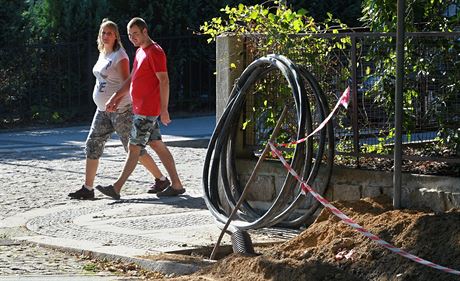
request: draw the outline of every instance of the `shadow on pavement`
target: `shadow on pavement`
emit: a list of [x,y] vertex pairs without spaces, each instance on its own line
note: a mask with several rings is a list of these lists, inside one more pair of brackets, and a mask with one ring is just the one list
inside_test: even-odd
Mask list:
[[26,161],[35,160],[48,161],[66,159],[80,159],[84,160],[86,156],[85,157],[84,149],[80,147],[63,146],[55,147],[45,147],[41,146],[32,151],[28,151],[26,150],[17,152],[13,149],[9,151],[1,151],[3,161]]
[[176,207],[182,208],[207,209],[206,205],[203,198],[192,197],[188,195],[183,195],[178,197],[162,198],[138,198],[122,199],[118,200],[108,203],[108,205],[127,204],[139,203],[140,204],[152,204],[156,205],[158,204],[165,205],[170,205]]

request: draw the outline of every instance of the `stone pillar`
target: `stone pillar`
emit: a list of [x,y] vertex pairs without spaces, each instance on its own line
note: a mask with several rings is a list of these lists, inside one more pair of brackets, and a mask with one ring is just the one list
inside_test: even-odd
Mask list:
[[[219,120],[227,105],[231,92],[236,81],[248,64],[245,54],[244,37],[231,34],[227,34],[218,37],[216,44],[216,106],[216,120]],[[244,144],[245,133],[241,130],[237,133],[235,151],[237,158],[241,157],[245,158],[253,156],[252,154],[245,149]]]
[[237,79],[245,68],[243,38],[239,36],[237,36],[230,34],[222,35],[217,38],[216,45],[216,117],[218,121],[226,107],[232,89],[236,79]]
[[[236,80],[241,74],[245,67],[243,37],[238,36],[231,34],[226,34],[217,37],[216,44],[216,117],[217,123],[221,117],[226,107],[232,90]],[[242,149],[243,139],[242,132],[237,135],[237,156]],[[230,213],[231,209],[221,191],[219,195],[224,208]],[[223,184],[219,175],[219,181],[218,185],[219,190],[223,190]]]

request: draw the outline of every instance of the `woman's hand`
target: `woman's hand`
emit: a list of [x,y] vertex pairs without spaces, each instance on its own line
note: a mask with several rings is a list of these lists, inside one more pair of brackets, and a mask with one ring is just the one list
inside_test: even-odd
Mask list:
[[116,93],[114,93],[110,99],[106,102],[106,111],[111,112],[115,112],[117,109],[120,99],[117,99],[116,97]]

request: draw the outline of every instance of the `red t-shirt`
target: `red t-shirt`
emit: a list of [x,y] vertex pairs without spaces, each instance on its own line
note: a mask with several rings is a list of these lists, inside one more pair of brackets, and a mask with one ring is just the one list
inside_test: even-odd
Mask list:
[[162,48],[157,43],[153,43],[144,49],[140,48],[137,49],[133,65],[133,70],[131,80],[130,91],[132,99],[133,109],[134,114],[149,116],[159,116],[161,112],[160,93],[160,84],[156,74],[158,72],[167,72],[166,56]]

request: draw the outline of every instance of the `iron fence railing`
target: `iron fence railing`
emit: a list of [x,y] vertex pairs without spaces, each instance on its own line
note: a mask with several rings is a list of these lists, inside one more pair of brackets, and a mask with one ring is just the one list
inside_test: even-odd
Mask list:
[[[79,42],[48,44],[40,44],[10,47],[6,46],[0,47],[0,128],[8,128],[26,125],[47,124],[70,122],[89,121],[92,117],[95,108],[92,98],[92,90],[94,86],[94,77],[92,73],[92,68],[97,59],[98,53],[94,38],[90,37],[87,41]],[[173,117],[182,114],[207,114],[215,112],[215,45],[206,43],[206,38],[199,36],[183,36],[181,37],[161,37],[155,39],[164,49],[167,54],[170,79],[170,112]],[[132,61],[135,50],[125,35],[122,39],[123,43]]]
[[[349,39],[349,44],[342,48],[333,49],[327,57],[320,60],[311,57],[309,46],[297,49],[297,62],[310,70],[322,86],[331,104],[335,103],[341,92],[349,85],[352,93],[350,109],[341,111],[335,118],[336,153],[344,157],[350,157],[358,167],[367,158],[393,158],[392,152],[394,125],[395,61],[395,34],[385,33],[355,32],[355,33],[323,34],[307,35],[312,37],[328,41],[331,46],[345,38]],[[404,133],[403,140],[405,148],[403,159],[411,161],[436,161],[456,165],[460,164],[460,131],[460,81],[460,32],[435,32],[415,33],[407,32],[406,37],[405,73],[404,84]],[[263,138],[257,141],[257,134],[248,133],[251,137],[245,143],[257,145],[263,142]],[[247,57],[248,63],[263,54],[256,53]],[[327,69],[325,64],[333,66]],[[248,45],[252,44],[249,36]],[[249,49],[254,50],[253,44]],[[451,143],[456,142],[456,146]]]
[[[460,163],[460,156],[454,151],[447,155],[441,151],[433,151],[432,141],[441,140],[446,143],[445,131],[451,129],[458,130],[460,122],[460,85],[457,81],[460,74],[460,33],[425,32],[427,33],[407,33],[405,62],[404,97],[404,106],[403,143],[408,146],[416,147],[412,150],[406,150],[403,159],[410,160],[433,160],[452,163]],[[350,119],[351,127],[341,129],[342,136],[352,134],[352,149],[344,149],[341,153],[355,156],[359,165],[360,157],[364,156],[393,158],[389,150],[384,149],[393,145],[394,111],[394,86],[395,78],[390,71],[383,73],[381,69],[395,67],[395,61],[391,60],[387,63],[383,63],[377,59],[393,51],[395,46],[394,34],[370,33],[353,33],[340,36],[350,36],[352,42],[349,53],[352,61],[350,65],[351,74],[352,102],[351,114],[346,117]],[[344,137],[339,139],[338,145],[348,140]]]
[[[394,33],[346,33],[313,35],[313,37],[325,39],[332,45],[344,38],[349,38],[351,43],[345,47],[331,52],[321,60],[315,60],[305,65],[317,78],[332,104],[348,84],[352,90],[351,109],[342,112],[335,118],[336,154],[354,158],[358,166],[364,157],[391,158],[390,148],[392,144],[393,125],[392,98],[394,91],[394,79],[390,70],[395,64],[391,56],[387,62],[381,59],[395,50]],[[5,46],[0,47],[0,128],[13,127],[21,124],[54,123],[90,120],[95,109],[91,96],[94,80],[92,68],[97,58],[95,40],[91,37],[88,41],[56,44],[41,44],[9,47]],[[460,115],[460,32],[431,32],[427,33],[406,33],[406,45],[405,106],[404,143],[416,148],[417,154],[405,150],[404,160],[426,160],[458,164],[460,160],[459,152],[446,153],[443,147],[432,143],[436,139],[448,144],[459,129]],[[155,38],[165,50],[168,56],[171,92],[170,105],[172,115],[180,113],[193,114],[212,113],[215,109],[215,46],[207,43],[205,38],[197,36]],[[135,55],[132,45],[123,35],[123,43],[131,58]],[[245,54],[248,63],[256,58],[250,54]],[[309,46],[303,46],[303,52],[308,56]],[[324,67],[326,63],[330,66],[326,72]]]

